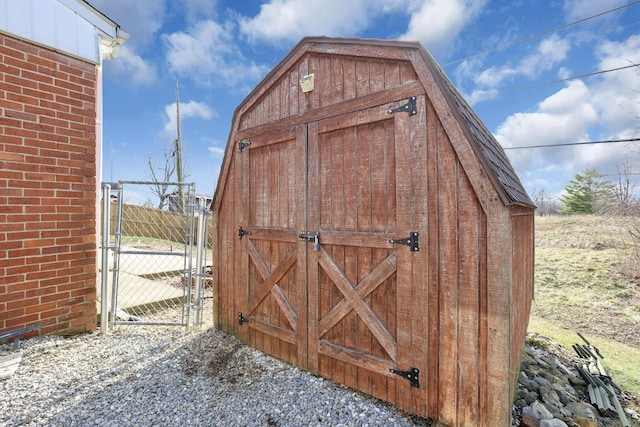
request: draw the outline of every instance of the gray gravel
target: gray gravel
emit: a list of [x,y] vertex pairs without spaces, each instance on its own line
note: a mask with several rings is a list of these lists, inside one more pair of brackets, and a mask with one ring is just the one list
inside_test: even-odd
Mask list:
[[[0,381],[0,427],[22,426],[252,426],[428,426],[427,420],[411,416],[385,403],[301,371],[240,343],[234,338],[214,329],[193,330],[186,333],[177,327],[155,326],[121,326],[107,336],[95,332],[67,338],[55,336],[39,337],[21,342],[22,361],[18,371],[9,378]],[[10,345],[0,346],[0,353],[10,351]]]

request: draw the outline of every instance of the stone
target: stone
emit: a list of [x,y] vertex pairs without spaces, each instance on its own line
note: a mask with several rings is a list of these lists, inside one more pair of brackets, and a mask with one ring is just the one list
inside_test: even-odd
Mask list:
[[594,408],[590,405],[586,403],[582,402],[571,402],[566,405],[566,409],[568,410],[575,416],[586,418],[596,419],[595,412]]
[[539,427],[540,422],[536,418],[529,414],[523,414],[520,424],[520,427]]
[[547,420],[541,420],[540,425],[539,427],[568,427],[568,425],[563,421],[559,419],[555,418]]
[[527,379],[521,379],[520,381],[521,385],[522,385],[527,389],[534,392],[538,392],[540,387],[540,385],[536,382],[530,379],[526,378]]
[[0,380],[6,379],[12,376],[18,369],[20,365],[22,358],[22,352],[8,352],[8,353],[0,355]]
[[595,419],[587,418],[578,416],[574,416],[573,419],[574,423],[580,426],[581,427],[599,427],[599,422]]
[[539,391],[541,399],[544,403],[552,405],[558,408],[564,406],[560,400],[557,392],[551,388],[546,386],[541,386]]
[[534,411],[538,414],[538,418],[541,420],[545,420],[554,418],[552,413],[547,408],[547,407],[538,401],[531,405],[531,406]]
[[550,386],[551,384],[551,382],[546,378],[539,376],[538,377],[534,377],[533,380],[534,381],[541,386]]
[[569,382],[572,386],[576,387],[577,386],[586,387],[587,385],[586,381],[582,378],[577,376],[575,377],[569,377]]

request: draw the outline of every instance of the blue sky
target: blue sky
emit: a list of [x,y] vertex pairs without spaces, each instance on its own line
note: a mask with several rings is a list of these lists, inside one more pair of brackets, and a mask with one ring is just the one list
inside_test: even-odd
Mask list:
[[[103,181],[149,179],[148,154],[159,167],[175,136],[175,86],[179,83],[181,127],[187,181],[195,182],[199,193],[214,193],[234,109],[303,36],[329,36],[416,40],[422,41],[504,148],[640,137],[640,65],[640,33],[640,2],[625,0],[552,0],[546,1],[432,0],[88,0],[94,6],[131,34],[116,59],[104,63],[104,126]],[[529,194],[542,190],[549,195],[559,195],[569,180],[584,169],[593,167],[617,180],[617,168],[626,162],[640,166],[638,142],[507,150],[508,155]],[[630,68],[579,78],[575,77],[626,66]],[[147,196],[130,194],[129,201],[142,203]]]

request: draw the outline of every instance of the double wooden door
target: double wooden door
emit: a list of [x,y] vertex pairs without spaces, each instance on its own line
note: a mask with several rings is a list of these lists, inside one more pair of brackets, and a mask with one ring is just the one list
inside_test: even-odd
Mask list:
[[417,248],[417,239],[408,239],[411,232],[411,169],[410,142],[412,118],[407,112],[392,113],[388,110],[407,102],[399,101],[252,138],[241,153],[243,188],[243,223],[238,232],[242,242],[242,262],[246,269],[237,296],[241,334],[251,345],[302,368],[405,407],[400,401],[410,387],[422,389],[416,378],[407,379],[413,367],[410,324],[411,290],[411,258]]

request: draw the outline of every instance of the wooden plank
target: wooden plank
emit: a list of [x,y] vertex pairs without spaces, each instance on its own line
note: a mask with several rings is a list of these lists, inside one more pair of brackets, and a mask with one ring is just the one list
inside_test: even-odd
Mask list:
[[479,361],[480,357],[478,337],[480,333],[480,265],[485,254],[481,250],[481,235],[482,211],[471,186],[463,171],[459,171],[458,184],[459,192],[458,196],[459,202],[460,231],[459,238],[460,279],[458,303],[458,378],[457,382],[458,402],[458,415],[459,419],[471,424],[479,425],[481,414],[479,410],[479,390],[478,377],[480,366]]
[[394,366],[393,363],[385,359],[376,358],[372,355],[352,350],[346,349],[331,342],[322,340],[319,344],[319,351],[323,354],[335,359],[340,360],[354,366],[363,366],[370,371],[393,378],[393,374],[391,374],[389,370]]
[[[371,249],[369,245],[365,244],[357,248],[357,256],[358,264],[357,279],[360,283],[356,290],[361,298],[363,298],[370,305],[371,299],[368,295],[377,287],[376,280],[370,280],[367,278],[373,278],[372,274],[375,275],[386,276],[381,272],[376,270],[372,264],[371,253]],[[357,331],[358,335],[358,351],[367,354],[371,354],[372,349],[373,335],[367,324],[364,320],[359,318]],[[369,368],[358,366],[358,389],[368,394],[372,394],[373,382],[374,375]],[[347,305],[345,300],[340,302]],[[395,269],[395,259],[394,262],[394,271]],[[357,233],[361,235],[366,233]]]
[[358,314],[367,324],[368,327],[381,344],[392,359],[396,361],[397,353],[397,347],[395,339],[389,333],[377,317],[371,310],[362,300],[351,286],[341,270],[335,263],[331,256],[326,251],[321,250],[319,261],[320,265],[327,274],[343,296]]
[[410,136],[411,188],[410,229],[419,231],[421,238],[421,250],[411,254],[412,263],[411,276],[412,291],[411,306],[411,342],[410,346],[412,365],[420,369],[421,381],[421,388],[411,388],[411,407],[413,412],[427,417],[427,396],[434,393],[430,393],[429,382],[430,377],[433,373],[429,365],[429,356],[430,344],[433,340],[429,330],[429,319],[433,312],[437,312],[437,306],[430,305],[429,296],[430,252],[436,250],[431,245],[429,229],[429,202],[428,184],[434,178],[429,169],[427,125],[427,104],[425,96],[417,96],[417,109],[419,113],[410,120]]
[[[390,317],[396,315],[395,305],[397,304],[395,288],[390,287],[386,279],[389,275],[385,274],[385,279],[379,280],[380,285],[370,294],[368,303],[371,308],[372,313],[378,317],[390,336],[395,339],[395,319],[390,320]],[[395,384],[395,380],[391,380],[386,376],[377,373],[372,376],[372,396],[395,403],[395,393],[390,395],[393,397],[389,400],[389,383]],[[369,249],[372,266],[385,264],[388,259],[386,256],[386,251]],[[388,359],[389,357],[384,347],[376,340],[372,340],[370,354],[379,358]],[[390,254],[395,259],[395,251]],[[388,306],[395,306],[391,311]],[[394,265],[393,272],[396,270]]]
[[330,78],[329,76],[330,84],[330,103],[334,104],[342,102],[344,99],[344,85],[343,62],[343,58],[338,56],[332,55],[330,58]]
[[389,117],[386,121],[381,121],[368,126],[370,133],[368,136],[370,143],[370,155],[371,173],[370,177],[371,211],[371,231],[376,232],[383,232],[387,231],[387,191],[390,190],[394,192],[395,188],[388,189],[386,168],[387,160],[387,141],[386,137],[387,129],[392,134],[394,124],[393,117]]
[[259,346],[264,352],[269,353],[266,348],[264,343],[268,341],[263,338],[266,337],[274,337],[280,340],[293,344],[297,344],[297,336],[293,331],[278,327],[268,322],[254,318],[250,320],[250,327],[257,332],[255,340],[257,346]]
[[356,98],[356,75],[355,62],[353,58],[349,57],[345,57],[343,60],[343,73],[344,95],[343,100],[350,100]]
[[[253,312],[258,306],[269,294],[273,288],[291,268],[296,262],[296,247],[294,246],[280,262],[270,275],[261,283],[256,285],[255,293],[249,302],[249,313]],[[250,251],[252,260],[253,260],[255,264],[254,253]]]
[[[360,321],[355,311],[349,310],[342,316],[344,327],[344,347],[352,349],[359,350],[358,345],[359,336],[358,331],[358,325]],[[344,273],[350,283],[357,283],[357,273],[358,259],[357,254],[358,248],[351,246],[343,246],[344,254]],[[344,384],[351,388],[357,388],[358,380],[358,369],[357,365],[345,364],[345,371]],[[344,298],[338,305],[345,301]],[[320,328],[323,328],[321,323]]]
[[[317,257],[318,252],[310,251],[308,257],[305,245],[305,252],[299,254],[299,258],[304,257],[306,263],[308,298],[308,370],[315,375],[320,374],[320,355],[318,345],[319,340],[318,327],[318,322],[323,312],[320,301],[321,287]],[[319,211],[321,194],[320,179],[320,151],[317,128],[317,123],[309,123],[307,133],[308,137],[306,146],[307,152],[305,156],[307,163],[307,181],[308,193],[306,206],[310,207],[305,215],[308,219],[308,224],[303,224],[310,229],[320,229]],[[301,283],[305,283],[301,276]]]
[[[296,290],[296,299],[292,298],[297,314],[298,323],[297,328],[298,336],[295,359],[298,367],[305,370],[309,369],[310,347],[310,333],[309,318],[312,305],[309,301],[313,287],[314,279],[317,283],[317,271],[314,270],[314,266],[308,262],[306,252],[309,245],[297,244],[296,256],[297,268],[291,284]],[[292,209],[293,221],[289,220],[295,231],[305,230],[309,207],[307,188],[308,178],[307,172],[315,170],[308,162],[308,129],[307,125],[296,127],[296,139],[295,150],[291,151],[290,164],[294,165],[291,185],[293,189],[292,196],[295,200]]]
[[[355,205],[357,209],[357,228],[359,236],[368,235],[371,231],[371,217],[372,211],[371,188],[371,173],[373,165],[371,163],[371,153],[370,128],[367,126],[362,126],[358,136],[358,143],[356,146],[356,159],[358,172],[355,178],[356,191],[358,196],[355,201]],[[337,122],[337,119],[330,123],[335,126],[346,126],[355,127],[358,123],[355,113]],[[361,123],[368,123],[372,121],[371,113],[367,110],[358,115],[368,117]]]
[[[395,253],[392,253],[363,278],[361,282],[355,287],[355,291],[358,297],[363,300],[367,297],[395,272],[396,268],[396,260]],[[348,299],[343,299],[330,310],[328,314],[321,319],[318,326],[319,334],[321,336],[327,332],[353,308]],[[352,284],[346,279],[350,286]]]
[[444,135],[443,129],[439,128],[438,144],[439,206],[438,214],[440,223],[439,232],[440,251],[439,268],[440,293],[439,300],[440,306],[439,345],[439,403],[438,418],[450,425],[457,425],[458,395],[457,391],[458,365],[457,361],[459,353],[457,336],[458,332],[459,264],[458,252],[459,244],[459,226],[457,195],[458,184],[457,179],[459,165],[449,141]]
[[370,82],[369,87],[372,92],[378,92],[384,90],[385,75],[384,62],[379,60],[369,60],[369,67],[370,75],[369,73]]
[[427,218],[428,226],[427,243],[428,247],[427,260],[427,285],[428,295],[427,306],[429,310],[427,314],[428,324],[427,332],[428,336],[428,349],[426,353],[428,368],[425,373],[425,382],[427,386],[427,415],[436,419],[439,408],[439,334],[439,288],[440,284],[439,277],[439,265],[440,261],[439,250],[440,245],[439,240],[440,223],[438,214],[439,210],[439,190],[440,186],[438,171],[439,160],[438,155],[438,137],[442,136],[437,130],[440,125],[432,106],[427,99],[426,104],[427,136],[426,142],[427,150],[427,172],[426,176],[427,188]]
[[[244,227],[245,231],[251,233],[248,237],[251,241],[265,240],[294,243],[298,241],[298,234],[295,228],[287,229],[273,229],[249,227]],[[236,239],[237,237],[237,228],[236,230]]]
[[334,55],[338,55],[358,58],[362,56],[366,60],[373,58],[383,58],[406,61],[407,55],[407,49],[400,48],[381,45],[376,45],[371,43],[363,44],[359,41],[355,40],[351,41],[345,40],[345,43],[337,42],[330,42],[330,44],[313,42],[309,43],[307,49],[311,52],[319,52],[324,53],[329,52]]
[[[327,231],[323,230],[320,237],[321,242],[328,245],[344,244],[348,246],[365,247],[388,249],[394,249],[396,246],[388,241],[392,239],[396,239],[401,236],[397,232],[389,233],[373,233],[334,231]],[[369,222],[358,226],[362,227],[368,227]]]
[[[229,293],[233,299],[227,307],[227,318],[236,320],[238,312],[246,312],[249,294],[249,257],[246,248],[246,241],[235,241],[231,230],[237,230],[240,225],[248,225],[251,216],[247,214],[250,208],[250,193],[252,186],[250,179],[250,155],[234,156],[236,160],[235,174],[232,180],[233,184],[234,210],[228,218],[231,225],[229,232],[229,238],[234,249],[233,257],[234,269],[234,275],[227,278],[227,286],[231,286]],[[237,322],[233,322],[233,329],[239,338],[246,343],[250,342],[249,329],[240,327]],[[248,191],[241,191],[244,187]]]
[[512,309],[510,292],[511,270],[511,260],[504,249],[511,244],[511,226],[509,218],[509,213],[500,200],[495,197],[489,200],[487,219],[487,275],[490,279],[487,283],[487,304],[489,312],[487,323],[489,334],[487,338],[487,396],[488,410],[491,415],[487,424],[506,423],[509,419],[515,384],[510,383],[509,367],[511,363],[510,341],[511,337],[510,313]]
[[315,93],[319,100],[318,107],[324,107],[332,105],[331,98],[332,89],[331,72],[331,56],[324,54],[317,54],[313,56],[318,58],[318,68],[316,73],[315,71],[315,85],[316,89],[311,93]]
[[298,115],[300,112],[299,106],[300,88],[300,71],[301,63],[291,67],[289,72],[288,89],[288,96],[289,112],[288,117]]
[[274,298],[287,320],[293,331],[297,332],[298,328],[297,319],[297,314],[294,309],[289,300],[282,290],[281,286],[275,285],[271,290],[271,294]]
[[[343,297],[342,293],[326,268],[322,261],[323,256],[326,252],[323,248],[319,256],[319,264],[323,271],[330,279],[329,307],[335,306]],[[344,346],[345,340],[345,323],[344,320],[335,325],[328,333],[327,336],[328,340],[340,346]],[[338,359],[331,359],[330,375],[333,380],[343,384],[345,383],[345,362]],[[344,269],[344,247],[339,245],[326,248],[331,252],[330,258],[334,261],[334,265],[341,273]],[[336,261],[340,265],[335,265]]]
[[292,116],[278,121],[245,129],[241,129],[236,132],[236,140],[249,139],[259,135],[272,133],[282,129],[294,128],[297,126],[329,118],[342,116],[349,113],[379,106],[388,103],[390,99],[401,100],[423,92],[423,87],[418,83],[413,81],[397,87],[343,101],[341,103],[328,106],[322,108],[313,106],[312,99],[309,94],[315,93],[317,91],[307,92],[309,104],[307,111],[296,116]]
[[[384,64],[384,77],[385,75],[384,86],[386,88],[392,88],[398,86],[400,83],[400,62],[396,61],[386,61]],[[404,60],[403,63],[410,64]]]
[[[355,68],[356,80],[355,84],[356,90],[356,99],[361,99],[365,97],[371,93],[370,86],[369,64],[368,60],[360,59],[355,59]],[[355,111],[352,108],[351,111]]]
[[[356,153],[359,146],[359,142],[356,138],[356,130],[352,128],[344,130],[344,137],[342,143],[344,147],[344,176],[349,178],[345,179],[343,184],[344,200],[344,225],[340,230],[356,231],[358,224],[357,200],[361,195],[359,192],[356,184],[359,172]],[[342,244],[351,242],[341,241]]]
[[[396,186],[396,217],[397,231],[404,239],[415,225],[411,223],[411,184],[413,171],[411,165],[411,124],[415,117],[403,113],[393,114],[394,120],[394,126],[393,133],[395,141],[394,147]],[[417,362],[412,358],[411,347],[411,318],[416,314],[411,312],[413,298],[412,293],[413,284],[412,282],[413,254],[408,247],[398,245],[397,250],[397,322],[398,328],[396,337],[399,353],[395,369],[405,371],[411,368]],[[401,407],[407,410],[412,410],[412,394],[411,387],[408,381],[399,377],[396,381],[396,403]]]
[[[308,103],[308,95],[302,91],[300,86],[299,81],[304,76],[309,75],[309,55],[305,54],[303,58],[302,57],[298,66],[298,81],[296,85],[296,89],[298,94],[298,102],[297,115],[301,115],[305,113],[310,109],[310,105]],[[293,113],[292,116],[296,116]],[[287,128],[284,125],[283,128]]]

